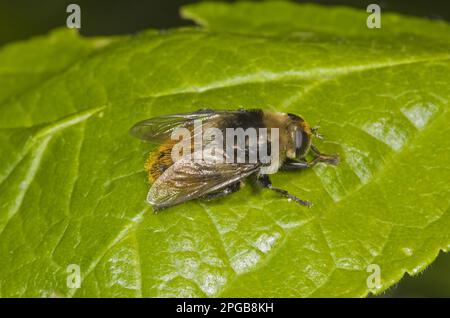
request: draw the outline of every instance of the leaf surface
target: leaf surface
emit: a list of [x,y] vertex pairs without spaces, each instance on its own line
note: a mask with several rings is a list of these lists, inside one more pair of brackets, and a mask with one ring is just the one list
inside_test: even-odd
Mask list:
[[342,6],[323,6],[311,3],[299,5],[288,1],[277,1],[257,2],[241,1],[233,4],[217,2],[205,2],[198,4],[188,5],[182,8],[181,13],[184,16],[211,30],[217,31],[238,32],[271,35],[281,35],[292,34],[299,37],[314,37],[318,35],[331,35],[345,37],[389,37],[396,33],[405,36],[412,34],[438,40],[450,41],[450,28],[447,22],[437,20],[433,21],[421,18],[405,16],[390,12],[380,11],[380,28],[368,29],[367,24],[368,19],[372,21],[371,17],[372,11],[366,13],[366,7],[362,6],[358,9]]

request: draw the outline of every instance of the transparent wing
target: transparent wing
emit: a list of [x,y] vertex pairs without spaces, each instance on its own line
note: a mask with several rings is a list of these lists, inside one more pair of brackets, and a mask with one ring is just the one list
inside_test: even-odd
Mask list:
[[206,194],[222,188],[232,183],[250,175],[259,170],[260,165],[256,163],[209,163],[206,161],[194,161],[189,158],[181,158],[170,167],[157,179],[148,192],[147,201],[151,204],[158,208],[167,207],[200,197]]
[[130,129],[130,133],[137,138],[147,141],[161,142],[170,139],[172,132],[179,127],[187,127],[192,126],[195,120],[199,119],[203,121],[214,119],[220,116],[224,116],[228,113],[223,111],[204,110],[195,112],[170,115],[151,118],[137,123]]

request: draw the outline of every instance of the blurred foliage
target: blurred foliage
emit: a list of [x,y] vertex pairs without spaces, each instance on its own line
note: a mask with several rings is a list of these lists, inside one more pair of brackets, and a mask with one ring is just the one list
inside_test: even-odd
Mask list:
[[450,297],[450,253],[444,253],[442,252],[436,260],[425,270],[417,275],[412,277],[407,274],[397,285],[377,297]]

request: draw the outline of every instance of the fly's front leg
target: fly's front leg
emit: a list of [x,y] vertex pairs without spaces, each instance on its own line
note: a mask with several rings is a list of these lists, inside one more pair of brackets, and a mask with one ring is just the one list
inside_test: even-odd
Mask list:
[[320,162],[327,163],[325,164],[337,165],[339,162],[339,155],[336,154],[330,155],[325,154],[321,153],[317,147],[313,145],[311,145],[311,150],[315,158],[312,161],[308,162],[309,167],[311,167]]
[[312,206],[312,203],[308,201],[303,200],[291,194],[286,190],[274,187],[273,187],[268,175],[260,175],[256,177],[257,184],[258,184],[263,187],[271,190],[278,193],[283,196],[294,201],[303,206],[307,206],[308,207]]
[[315,151],[313,149],[313,153],[315,157],[313,160],[309,161],[305,161],[299,160],[299,161],[291,159],[287,159],[283,164],[281,168],[283,170],[289,171],[294,170],[300,170],[313,167],[314,166],[318,163],[321,162],[329,164],[336,165],[339,163],[339,156],[337,155],[326,155],[319,152],[318,152],[317,148],[314,147]]
[[298,161],[291,159],[286,159],[282,166],[281,167],[282,170],[290,171],[293,170],[301,170],[310,167],[309,163],[305,161]]

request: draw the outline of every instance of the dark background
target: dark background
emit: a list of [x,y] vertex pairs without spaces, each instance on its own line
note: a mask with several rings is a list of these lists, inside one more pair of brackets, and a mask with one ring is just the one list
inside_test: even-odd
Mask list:
[[[192,24],[190,21],[182,20],[178,13],[179,7],[185,4],[199,2],[198,0],[0,0],[0,45],[10,41],[27,38],[33,35],[45,33],[52,28],[64,25],[67,17],[66,8],[68,4],[73,3],[80,5],[82,14],[82,24],[81,33],[85,35],[105,35],[134,33],[144,29],[153,28],[161,29]],[[297,2],[311,2],[330,5],[346,5],[358,8],[366,8],[369,3],[376,3],[380,5],[383,12],[392,11],[434,19],[450,20],[450,0],[398,0],[394,1],[382,0],[297,0]]]
[[[165,29],[185,25],[192,25],[190,21],[182,20],[179,16],[179,7],[185,4],[199,2],[199,0],[57,0],[0,0],[0,46],[8,42],[28,38],[34,35],[43,34],[56,27],[65,25],[67,16],[66,9],[68,4],[75,3],[81,6],[81,33],[87,36],[125,34],[135,33],[148,28]],[[414,277],[405,276],[400,283],[385,293],[380,297],[450,297],[450,254],[442,254],[427,270]],[[378,3],[384,12],[390,11],[433,19],[450,20],[450,0],[422,0],[418,1],[406,0],[391,1],[359,0],[326,0],[304,1],[299,0],[296,2],[311,2],[329,5],[345,5],[365,9],[369,3]]]

